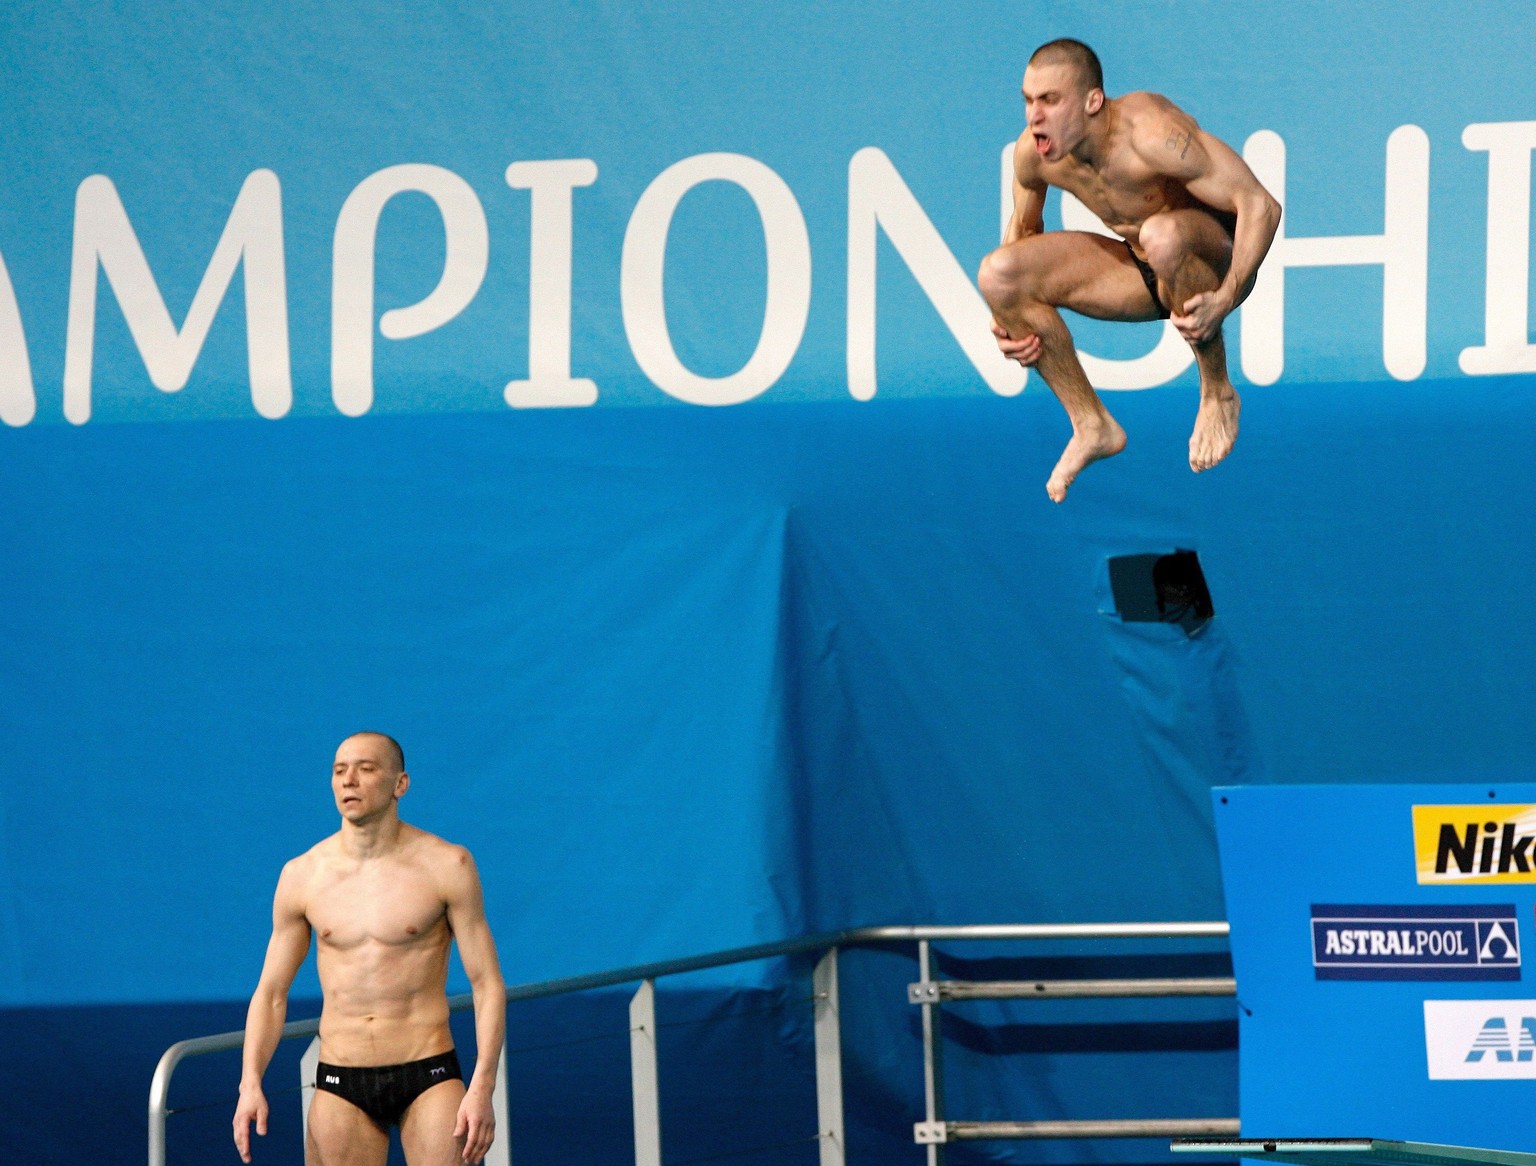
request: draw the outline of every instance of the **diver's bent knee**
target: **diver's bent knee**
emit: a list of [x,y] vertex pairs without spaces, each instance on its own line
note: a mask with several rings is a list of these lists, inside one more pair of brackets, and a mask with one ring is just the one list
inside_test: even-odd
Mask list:
[[984,258],[978,272],[977,284],[987,302],[995,308],[1016,303],[1021,299],[1030,297],[1037,285],[1035,266],[1024,257],[1021,248],[1011,245],[996,249]]
[[993,305],[1011,298],[1014,283],[1013,266],[1006,248],[1000,248],[987,255],[982,261],[977,274],[977,285],[986,300]]
[[1164,214],[1157,214],[1150,217],[1139,229],[1139,243],[1148,263],[1155,269],[1160,270],[1176,266],[1189,251],[1191,242],[1175,216]]

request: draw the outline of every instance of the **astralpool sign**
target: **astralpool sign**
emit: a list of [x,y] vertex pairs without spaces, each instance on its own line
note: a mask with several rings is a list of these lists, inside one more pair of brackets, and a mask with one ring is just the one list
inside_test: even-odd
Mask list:
[[1443,907],[1372,905],[1313,904],[1311,928],[1315,978],[1322,980],[1514,981],[1521,979],[1521,958],[1516,910],[1513,905],[1459,905]]

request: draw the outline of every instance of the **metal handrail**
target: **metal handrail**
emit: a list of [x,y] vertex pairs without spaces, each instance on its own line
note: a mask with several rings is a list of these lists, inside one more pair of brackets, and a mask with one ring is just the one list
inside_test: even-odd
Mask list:
[[[705,954],[508,987],[505,994],[508,1003],[571,993],[759,960],[847,946],[944,940],[1049,940],[1125,938],[1221,938],[1230,934],[1226,921],[1210,922],[885,926],[855,928]],[[189,1057],[240,1048],[244,1041],[244,1030],[184,1040],[170,1046],[160,1058],[151,1081],[148,1111],[148,1166],[166,1166],[165,1127],[170,1080],[180,1062]],[[319,1018],[289,1022],[282,1028],[281,1040],[318,1034]],[[449,997],[450,1012],[463,1011],[474,1004],[471,992]]]
[[1122,1119],[1100,1120],[994,1121],[919,1123],[917,1141],[921,1144],[940,1144],[951,1141],[970,1140],[1017,1140],[1159,1138],[1218,1136],[1237,1137],[1240,1131],[1239,1119],[1207,1119]]
[[908,1002],[916,1004],[970,1000],[1020,1000],[1084,998],[1115,999],[1197,997],[1228,997],[1236,995],[1236,980],[1230,977],[1090,980],[980,981],[942,980],[918,982],[908,985]]

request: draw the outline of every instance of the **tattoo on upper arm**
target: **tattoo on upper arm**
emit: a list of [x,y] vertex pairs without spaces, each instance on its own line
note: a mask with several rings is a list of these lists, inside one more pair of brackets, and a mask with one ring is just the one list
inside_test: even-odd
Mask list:
[[1193,139],[1192,133],[1185,131],[1175,131],[1166,141],[1167,148],[1171,151],[1176,151],[1181,159],[1186,156]]

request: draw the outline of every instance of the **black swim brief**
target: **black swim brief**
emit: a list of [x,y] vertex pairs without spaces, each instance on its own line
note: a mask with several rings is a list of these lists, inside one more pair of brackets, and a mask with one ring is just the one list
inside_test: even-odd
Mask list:
[[361,1109],[380,1127],[398,1125],[405,1112],[418,1096],[433,1086],[449,1080],[462,1080],[462,1074],[455,1050],[421,1060],[389,1066],[336,1066],[318,1063],[315,1088],[337,1095]]
[[1161,319],[1169,319],[1170,311],[1162,302],[1158,294],[1156,273],[1147,262],[1138,256],[1130,243],[1125,240],[1125,245],[1130,256],[1140,273]]

